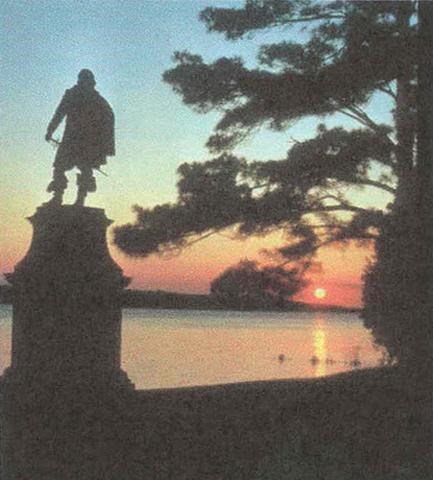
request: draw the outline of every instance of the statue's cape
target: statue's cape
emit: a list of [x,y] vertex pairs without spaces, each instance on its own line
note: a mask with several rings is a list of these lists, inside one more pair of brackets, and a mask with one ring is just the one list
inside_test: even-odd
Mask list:
[[108,102],[95,90],[86,90],[77,85],[66,91],[49,126],[50,130],[56,129],[62,118],[66,116],[66,123],[62,141],[56,156],[56,162],[71,166],[75,164],[84,163],[97,167],[106,162],[104,157],[115,155],[114,114]]
[[66,103],[66,110],[67,118],[63,142],[80,142],[85,149],[87,145],[93,148],[98,147],[103,155],[111,156],[115,154],[114,126],[114,114],[108,102],[95,90],[87,91],[76,86],[66,91],[63,101]]

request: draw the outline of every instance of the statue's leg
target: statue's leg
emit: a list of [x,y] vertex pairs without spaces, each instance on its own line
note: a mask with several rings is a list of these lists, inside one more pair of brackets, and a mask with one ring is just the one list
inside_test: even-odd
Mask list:
[[92,168],[87,166],[82,166],[84,167],[79,167],[81,172],[81,173],[77,175],[77,184],[78,188],[77,197],[75,204],[79,206],[83,206],[88,192],[92,192],[96,191],[96,181],[93,175]]
[[59,165],[55,165],[53,171],[53,179],[49,184],[47,188],[47,192],[53,192],[53,196],[45,205],[62,205],[64,191],[67,186],[67,178],[65,174],[66,169]]

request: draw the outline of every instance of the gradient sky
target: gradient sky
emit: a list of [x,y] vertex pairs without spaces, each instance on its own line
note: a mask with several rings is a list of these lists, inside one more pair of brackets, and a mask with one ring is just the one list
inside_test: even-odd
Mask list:
[[[183,162],[211,158],[204,145],[217,118],[216,114],[200,115],[188,109],[161,79],[162,73],[172,65],[171,57],[175,50],[189,50],[211,61],[223,55],[240,55],[252,66],[258,45],[280,39],[278,32],[266,32],[253,38],[234,43],[225,41],[221,36],[207,33],[204,25],[197,20],[199,11],[209,5],[227,6],[240,5],[239,1],[203,0],[127,1],[111,0],[69,1],[61,0],[2,0],[0,7],[0,112],[0,158],[1,166],[0,189],[0,272],[12,271],[14,265],[25,253],[31,238],[31,228],[25,218],[33,213],[36,207],[49,198],[45,188],[50,179],[54,150],[44,139],[46,127],[65,89],[73,85],[80,68],[89,68],[95,73],[98,89],[111,104],[116,114],[116,140],[117,154],[104,168],[109,178],[97,174],[98,192],[88,196],[88,206],[105,208],[108,217],[120,224],[134,220],[130,209],[133,204],[148,206],[175,200],[176,168]],[[265,238],[255,238],[242,242],[230,240],[229,235],[219,235],[197,244],[180,255],[166,259],[153,256],[146,259],[129,259],[111,245],[112,255],[128,275],[133,277],[132,287],[189,292],[207,292],[211,280],[223,270],[243,258],[256,258],[262,248],[276,246],[281,240],[281,234]],[[313,283],[300,298],[310,301],[315,286],[324,286],[328,291],[327,303],[360,305],[360,276],[370,252],[350,247],[344,251],[328,249],[321,254],[322,271],[313,275]],[[283,158],[293,138],[300,140],[313,136],[317,120],[304,118],[285,133],[262,132],[239,148],[237,152],[252,159]],[[389,117],[389,105],[379,98],[374,98],[369,109],[382,120]],[[374,205],[383,205],[388,199],[371,190],[359,200]],[[69,175],[71,187],[65,199],[67,203],[73,201],[75,193],[75,171]],[[325,120],[329,126],[340,124],[355,126],[340,116]],[[53,137],[62,137],[59,130]]]

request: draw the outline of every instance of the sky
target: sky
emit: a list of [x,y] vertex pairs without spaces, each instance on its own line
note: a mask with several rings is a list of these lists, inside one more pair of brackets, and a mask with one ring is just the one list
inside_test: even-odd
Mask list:
[[[209,61],[225,56],[239,55],[253,66],[258,45],[281,39],[280,32],[269,31],[239,42],[228,42],[220,35],[207,33],[205,25],[198,21],[198,13],[206,6],[240,6],[240,1],[204,0],[85,0],[19,0],[3,0],[0,5],[0,141],[0,273],[9,272],[25,253],[31,240],[31,228],[27,219],[49,196],[45,190],[50,178],[55,152],[52,146],[44,141],[46,127],[65,90],[74,85],[79,69],[88,68],[94,72],[98,90],[112,105],[116,118],[116,156],[109,158],[104,170],[108,177],[97,174],[98,192],[89,195],[86,205],[103,209],[116,226],[133,221],[132,204],[147,207],[176,200],[176,168],[184,162],[211,159],[204,145],[218,118],[216,113],[202,115],[190,110],[162,79],[163,72],[173,66],[172,55],[177,50],[200,54]],[[125,256],[109,241],[112,256],[132,279],[132,288],[201,293],[208,292],[210,281],[226,268],[245,258],[264,260],[261,250],[281,245],[283,234],[252,238],[242,242],[231,239],[228,231],[199,243],[179,254],[165,258],[154,255],[144,259],[132,259]],[[318,255],[323,269],[311,275],[311,285],[298,296],[298,300],[355,306],[361,305],[361,275],[371,252],[361,248],[349,247],[343,250],[329,248]],[[297,123],[286,132],[262,131],[239,147],[236,152],[251,159],[282,159],[294,138],[300,140],[314,136],[317,120],[308,118]],[[387,119],[390,107],[380,99],[373,99],[370,108],[378,118]],[[359,199],[371,205],[383,205],[389,200],[372,191]],[[70,181],[65,203],[73,202],[75,194],[75,170],[68,175]],[[344,124],[349,127],[357,126],[340,117],[325,120],[329,126]],[[320,286],[329,292],[326,298],[317,301],[313,293]],[[61,129],[53,137],[61,138]]]

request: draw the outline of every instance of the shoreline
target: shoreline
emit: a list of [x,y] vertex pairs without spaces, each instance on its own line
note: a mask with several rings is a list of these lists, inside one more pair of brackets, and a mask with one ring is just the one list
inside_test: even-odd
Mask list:
[[[101,399],[100,443],[106,437],[112,439],[109,447],[104,450],[108,462],[115,458],[119,461],[116,465],[120,472],[134,472],[131,478],[191,480],[220,480],[243,479],[254,480],[351,479],[357,480],[398,478],[406,480],[414,478],[403,461],[411,450],[415,434],[411,414],[411,393],[406,378],[397,367],[383,367],[338,374],[317,379],[275,380],[168,389],[137,390],[116,401],[116,414],[105,416],[104,402],[110,405],[109,397]],[[75,421],[87,422],[85,414]]]
[[[158,309],[220,311],[253,312],[322,312],[345,313],[352,313],[356,314],[362,312],[362,308],[323,304],[310,304],[299,302],[288,302],[286,306],[282,307],[250,308],[239,308],[235,306],[227,306],[219,304],[213,301],[211,295],[193,294],[187,294],[155,290],[146,291],[142,290],[130,290],[126,289],[123,293],[122,304],[122,308],[134,308]],[[12,305],[12,287],[5,285],[0,285],[0,304],[8,305]]]
[[[151,471],[162,466],[180,473],[172,478],[199,479],[204,478],[219,479],[245,478],[252,479],[275,479],[292,478],[298,480],[306,478],[359,479],[382,478],[384,472],[397,475],[405,467],[401,463],[411,445],[414,432],[408,413],[410,396],[397,367],[385,367],[338,374],[318,379],[275,380],[170,389],[137,390],[137,409],[143,430],[152,431],[154,444],[146,451]],[[170,454],[164,455],[160,449],[165,447]]]

